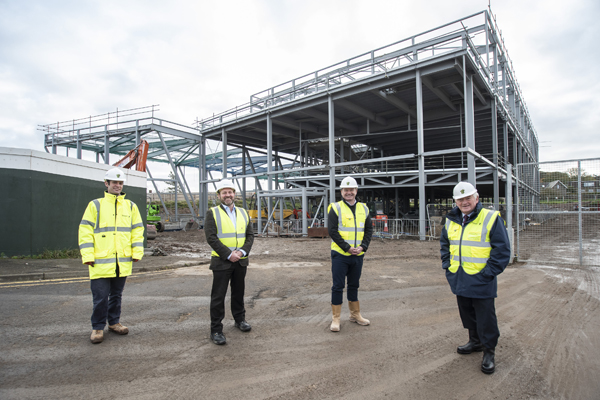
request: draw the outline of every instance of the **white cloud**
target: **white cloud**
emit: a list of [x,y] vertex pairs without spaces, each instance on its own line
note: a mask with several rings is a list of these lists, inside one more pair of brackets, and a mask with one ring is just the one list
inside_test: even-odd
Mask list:
[[[488,0],[453,1],[433,0],[424,2],[389,0],[311,0],[299,2],[290,0],[176,1],[86,1],[0,0],[0,137],[1,145],[42,150],[42,133],[36,130],[37,125],[153,104],[161,104],[159,117],[186,124],[247,102],[252,94],[321,68],[485,9]],[[598,58],[596,50],[599,31],[600,4],[594,0],[574,0],[570,2],[503,0],[492,3],[541,144],[541,160],[597,156],[600,149],[596,136],[599,121],[597,92],[600,88],[595,75]]]

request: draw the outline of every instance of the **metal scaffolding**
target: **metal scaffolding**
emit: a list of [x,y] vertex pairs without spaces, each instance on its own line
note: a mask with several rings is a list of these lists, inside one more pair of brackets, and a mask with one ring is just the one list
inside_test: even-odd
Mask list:
[[[348,175],[359,179],[362,201],[380,199],[391,204],[386,213],[394,211],[397,219],[416,208],[419,221],[419,236],[423,239],[427,235],[426,205],[450,198],[452,186],[465,179],[477,185],[481,197],[490,199],[497,208],[501,198],[507,196],[507,168],[517,163],[539,161],[538,139],[499,30],[490,11],[486,10],[310,73],[250,96],[248,103],[196,123],[203,138],[222,141],[222,148],[255,149],[266,150],[266,171],[236,174],[241,179],[267,175],[267,192],[282,196],[287,191],[303,188],[328,188],[331,201],[335,201],[338,182]],[[283,153],[294,163],[288,168],[277,168]],[[281,178],[285,181],[284,188],[276,190],[272,184]],[[514,184],[528,186],[530,182],[519,181]]]
[[[187,188],[182,166],[199,167],[200,200],[197,211],[188,203],[193,216],[201,220],[208,205],[207,191],[217,179],[211,173],[215,171],[234,180],[243,193],[247,192],[248,179],[271,216],[275,200],[295,196],[300,191],[325,190],[329,201],[335,201],[337,184],[348,175],[359,180],[361,201],[384,203],[384,213],[400,218],[411,213],[418,219],[420,239],[428,236],[427,205],[447,202],[456,183],[467,180],[476,185],[481,196],[496,206],[519,186],[535,186],[522,180],[512,181],[508,172],[517,163],[537,162],[539,158],[538,139],[497,24],[490,11],[486,10],[310,73],[252,95],[248,103],[196,122],[193,128],[154,118],[155,106],[62,123],[43,125],[46,147],[55,152],[57,146],[76,147],[79,158],[82,149],[93,151],[107,163],[109,153],[127,152],[142,136],[151,143],[148,160],[170,163],[178,187]],[[207,154],[208,140],[220,141],[222,153]],[[137,113],[153,113],[147,118],[135,118]],[[257,204],[258,216],[262,207],[260,199]]]

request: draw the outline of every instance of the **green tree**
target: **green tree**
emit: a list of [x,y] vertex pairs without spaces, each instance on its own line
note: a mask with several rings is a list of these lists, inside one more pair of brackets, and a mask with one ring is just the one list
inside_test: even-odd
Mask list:
[[[167,181],[166,184],[167,184],[167,188],[166,192],[169,193],[175,193],[175,191],[176,185],[177,187],[177,193],[182,193],[182,191],[180,185],[178,185],[177,186],[175,181]],[[168,179],[174,180],[176,179],[175,175],[172,170],[171,172],[170,170],[168,177]]]

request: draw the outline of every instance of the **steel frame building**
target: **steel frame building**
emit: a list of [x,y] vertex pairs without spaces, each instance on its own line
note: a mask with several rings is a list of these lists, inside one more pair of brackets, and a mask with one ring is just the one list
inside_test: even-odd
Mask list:
[[[78,147],[77,153],[86,148],[99,154],[117,153],[146,135],[154,135],[148,160],[168,162],[172,165],[178,184],[185,187],[186,182],[180,168],[184,165],[199,166],[200,203],[195,216],[202,219],[208,206],[207,193],[214,180],[210,171],[218,170],[235,181],[244,192],[247,179],[254,178],[258,197],[266,199],[270,216],[272,208],[271,196],[280,198],[309,189],[327,189],[329,200],[334,201],[338,184],[346,175],[358,179],[362,197],[388,199],[395,208],[387,211],[398,218],[413,205],[418,208],[420,236],[424,239],[426,228],[426,205],[450,198],[452,187],[464,179],[476,184],[480,195],[496,205],[513,191],[509,167],[518,163],[539,162],[538,139],[498,27],[490,11],[486,10],[296,78],[251,96],[248,103],[197,122],[193,128],[157,120],[152,116],[147,124],[131,119],[119,126],[98,124],[83,133],[73,127],[44,125],[46,146],[56,151],[56,146]],[[224,152],[216,154],[207,154],[207,140],[220,141]],[[533,182],[518,181],[513,184],[533,188]],[[267,178],[267,186],[263,192],[259,178]],[[176,139],[165,140],[163,134]]]

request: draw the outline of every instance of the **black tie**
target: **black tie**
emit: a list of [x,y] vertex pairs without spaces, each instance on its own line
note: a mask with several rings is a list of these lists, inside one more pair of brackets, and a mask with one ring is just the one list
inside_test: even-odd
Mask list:
[[467,224],[468,216],[469,215],[464,215],[463,218],[463,226],[465,226]]

